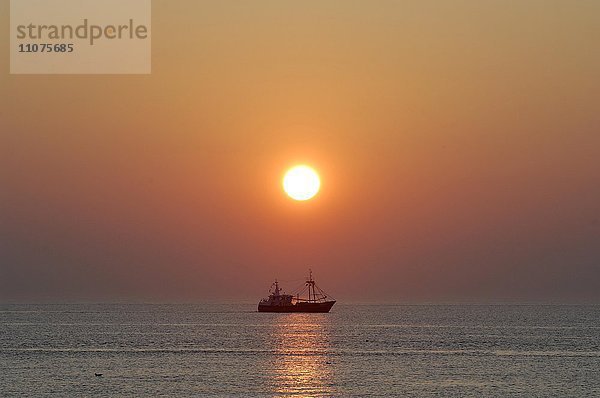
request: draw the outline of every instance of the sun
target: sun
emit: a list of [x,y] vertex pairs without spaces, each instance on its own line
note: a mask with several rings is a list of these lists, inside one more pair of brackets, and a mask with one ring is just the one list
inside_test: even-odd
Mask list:
[[287,171],[283,179],[283,190],[293,199],[299,201],[305,201],[311,199],[319,192],[320,186],[320,178],[316,171],[310,167],[305,165],[298,165]]

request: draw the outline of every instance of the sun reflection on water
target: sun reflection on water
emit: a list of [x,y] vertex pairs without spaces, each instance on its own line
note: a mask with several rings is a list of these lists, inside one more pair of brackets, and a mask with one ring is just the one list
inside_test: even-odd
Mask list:
[[327,314],[280,314],[275,316],[270,333],[270,338],[274,348],[274,354],[271,372],[274,391],[280,396],[297,397],[307,397],[330,396],[334,394],[333,383],[332,361],[330,349],[330,324]]

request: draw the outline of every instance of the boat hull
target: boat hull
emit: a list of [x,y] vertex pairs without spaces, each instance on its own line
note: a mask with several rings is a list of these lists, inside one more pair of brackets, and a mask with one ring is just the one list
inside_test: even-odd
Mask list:
[[311,303],[307,303],[303,302],[291,305],[272,305],[258,304],[258,312],[288,313],[328,313],[336,301],[326,301],[328,302]]

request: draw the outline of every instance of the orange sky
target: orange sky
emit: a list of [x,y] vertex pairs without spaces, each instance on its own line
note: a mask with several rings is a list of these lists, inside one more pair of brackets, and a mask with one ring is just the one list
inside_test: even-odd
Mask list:
[[[10,76],[7,56],[0,59],[0,300],[118,299],[193,300],[206,298],[259,300],[275,276],[283,280],[301,278],[310,265],[324,290],[344,300],[427,300],[532,297],[598,298],[600,287],[600,46],[600,2],[594,1],[412,1],[206,2],[173,0],[153,2],[152,76]],[[297,163],[309,163],[322,174],[322,191],[316,199],[302,204],[288,199],[279,186],[285,169]],[[0,53],[8,54],[8,0],[0,0]]]

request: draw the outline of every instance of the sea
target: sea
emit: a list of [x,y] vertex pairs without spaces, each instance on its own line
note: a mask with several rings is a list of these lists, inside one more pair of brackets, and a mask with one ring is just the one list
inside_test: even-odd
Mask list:
[[199,304],[0,304],[0,397],[600,397],[600,305],[414,305],[336,304],[329,314],[273,314],[256,312],[256,304],[207,303]]

